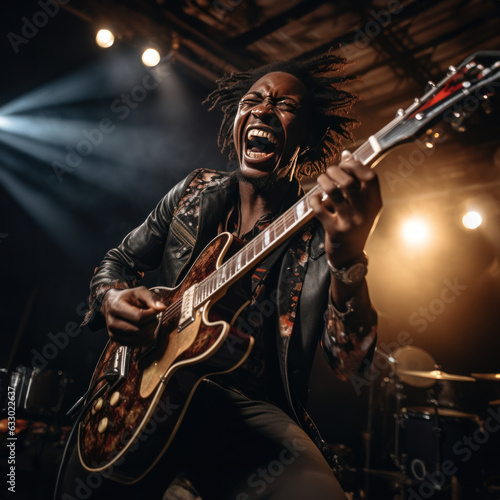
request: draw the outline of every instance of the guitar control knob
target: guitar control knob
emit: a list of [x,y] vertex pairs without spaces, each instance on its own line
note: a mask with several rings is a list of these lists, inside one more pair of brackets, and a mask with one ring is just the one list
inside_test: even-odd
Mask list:
[[101,398],[99,398],[96,402],[94,406],[94,408],[95,412],[96,412],[100,411],[103,405],[103,399]]
[[99,433],[103,433],[106,429],[108,425],[108,418],[106,417],[99,422],[98,427],[98,431]]
[[120,392],[116,391],[111,395],[110,400],[110,404],[111,406],[115,406],[119,401],[121,397],[121,396]]

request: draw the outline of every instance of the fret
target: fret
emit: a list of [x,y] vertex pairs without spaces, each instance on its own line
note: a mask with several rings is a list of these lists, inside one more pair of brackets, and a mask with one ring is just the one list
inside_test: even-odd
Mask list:
[[278,238],[279,237],[279,233],[277,233],[277,224],[273,224],[268,228],[270,232],[271,241],[274,243]]
[[233,276],[235,275],[235,264],[234,260],[228,260],[226,264],[227,269],[228,279]]
[[254,244],[254,258],[262,252],[263,248],[263,240],[261,234],[260,234],[252,241]]
[[305,207],[306,212],[309,213],[312,209],[310,205],[309,198],[308,196],[305,196],[303,199]]
[[276,235],[280,235],[286,232],[286,227],[285,218],[283,217],[279,217],[275,224],[275,240],[279,237]]
[[296,220],[298,221],[301,220],[305,212],[304,201],[302,200],[296,204],[295,209]]
[[254,245],[250,244],[249,244],[245,246],[246,250],[246,253],[245,251],[246,257],[246,261],[245,263],[247,264],[252,261],[255,255],[254,249]]
[[378,140],[375,136],[370,136],[368,141],[363,144],[353,153],[354,158],[360,162],[365,165],[378,155],[381,150],[381,147]]
[[270,230],[268,229],[266,229],[263,234],[264,240],[264,247],[265,249],[268,245],[269,246],[271,239]]

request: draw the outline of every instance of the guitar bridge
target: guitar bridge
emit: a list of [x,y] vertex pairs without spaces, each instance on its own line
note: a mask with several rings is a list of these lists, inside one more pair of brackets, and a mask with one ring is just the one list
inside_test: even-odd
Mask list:
[[178,332],[194,321],[194,300],[196,288],[196,285],[192,285],[183,295],[182,301],[181,312],[179,321]]

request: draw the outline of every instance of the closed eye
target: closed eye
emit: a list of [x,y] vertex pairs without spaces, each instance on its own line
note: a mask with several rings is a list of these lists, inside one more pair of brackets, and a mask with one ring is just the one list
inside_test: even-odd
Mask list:
[[299,105],[293,101],[287,100],[281,100],[276,103],[275,107],[280,110],[293,113],[296,113],[300,107],[300,105]]

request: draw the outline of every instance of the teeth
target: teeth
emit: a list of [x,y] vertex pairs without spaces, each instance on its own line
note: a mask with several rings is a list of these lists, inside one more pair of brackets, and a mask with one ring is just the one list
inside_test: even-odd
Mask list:
[[246,154],[248,157],[258,159],[265,157],[269,155],[269,153],[259,152],[255,152],[249,149],[247,149]]
[[258,129],[250,129],[247,134],[247,139],[251,140],[252,137],[262,137],[266,138],[269,142],[276,144],[279,140],[271,132]]

